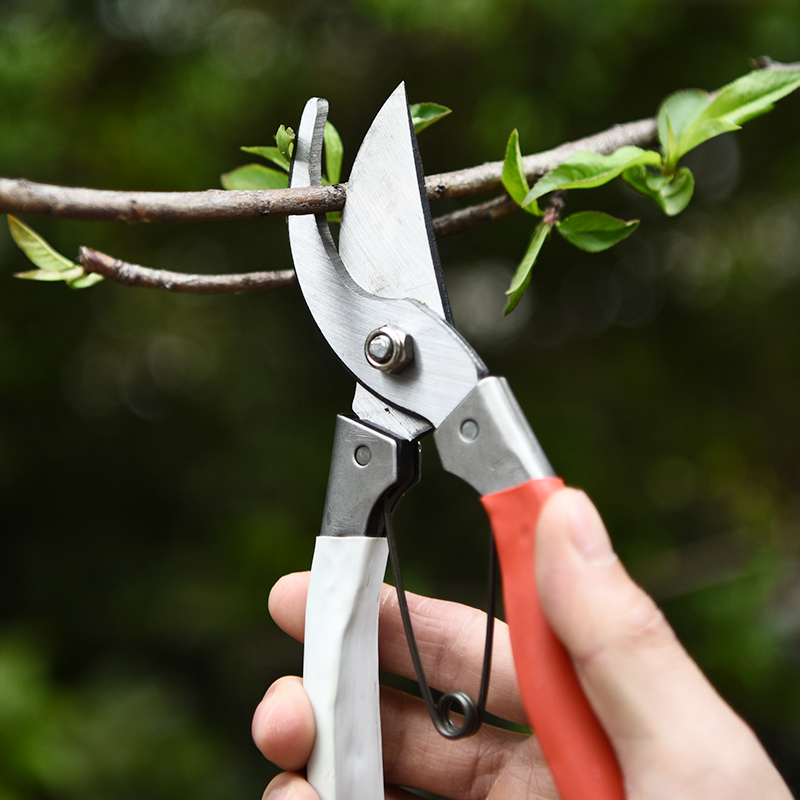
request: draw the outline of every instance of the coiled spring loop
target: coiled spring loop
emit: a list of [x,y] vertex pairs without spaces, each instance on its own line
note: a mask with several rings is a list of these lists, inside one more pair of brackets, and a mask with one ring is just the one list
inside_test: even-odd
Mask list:
[[[459,690],[448,692],[435,702],[424,672],[412,625],[404,588],[392,523],[391,502],[387,499],[383,507],[383,519],[400,610],[412,660],[422,696],[433,724],[440,735],[449,739],[465,738],[476,733],[483,722],[491,668],[491,661],[494,626],[496,585],[497,580],[496,553],[493,540],[491,542],[489,588],[485,645],[480,687],[477,703],[465,692]],[[459,713],[464,717],[460,724],[453,719],[452,712]]]

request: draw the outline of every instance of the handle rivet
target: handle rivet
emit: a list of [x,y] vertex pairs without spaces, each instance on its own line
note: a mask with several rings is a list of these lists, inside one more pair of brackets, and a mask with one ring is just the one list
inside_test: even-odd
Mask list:
[[360,445],[355,449],[354,457],[357,464],[362,467],[368,465],[371,459],[371,450],[365,445]]
[[385,325],[372,331],[366,338],[364,350],[367,361],[373,368],[390,373],[398,373],[410,364],[414,357],[413,341],[411,336],[400,330],[390,325]]
[[479,427],[476,421],[472,419],[467,419],[461,424],[460,431],[461,438],[466,442],[474,442],[477,438],[479,434]]

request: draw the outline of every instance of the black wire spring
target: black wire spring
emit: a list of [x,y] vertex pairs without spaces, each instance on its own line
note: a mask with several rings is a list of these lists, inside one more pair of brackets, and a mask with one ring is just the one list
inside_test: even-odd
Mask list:
[[[437,704],[434,700],[424,672],[412,625],[406,597],[392,523],[391,504],[388,498],[383,507],[384,526],[401,615],[419,686],[432,722],[439,734],[448,739],[457,739],[470,736],[478,731],[483,721],[489,685],[494,627],[496,583],[497,579],[496,554],[493,540],[491,541],[489,587],[484,656],[477,704],[466,692],[456,690],[443,694]],[[461,725],[454,721],[451,715],[454,711],[464,716]]]

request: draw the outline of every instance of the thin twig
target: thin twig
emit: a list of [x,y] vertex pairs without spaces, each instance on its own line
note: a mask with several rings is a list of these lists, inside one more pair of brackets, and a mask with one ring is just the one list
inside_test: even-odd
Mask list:
[[789,63],[779,62],[774,60],[770,57],[765,55],[757,58],[751,58],[750,60],[753,67],[759,69],[782,71],[795,71],[800,69],[800,62]]
[[509,214],[520,208],[509,196],[505,194],[485,202],[467,207],[433,219],[433,229],[437,238],[456,234],[475,226],[493,221]]
[[201,294],[233,293],[276,288],[290,285],[296,282],[295,273],[291,270],[228,274],[207,275],[179,273],[154,269],[121,261],[99,251],[86,247],[81,247],[79,253],[79,262],[86,273],[97,273],[127,286],[164,289],[168,291]]

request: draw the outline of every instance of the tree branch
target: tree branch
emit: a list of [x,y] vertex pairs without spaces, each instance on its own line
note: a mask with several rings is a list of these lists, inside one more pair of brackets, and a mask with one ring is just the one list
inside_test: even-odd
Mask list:
[[[85,220],[114,220],[132,222],[161,221],[174,222],[255,218],[342,210],[346,197],[346,184],[322,187],[252,191],[209,190],[200,192],[129,192],[68,187],[36,183],[22,179],[0,178],[0,212],[39,214]],[[567,157],[582,149],[607,154],[624,145],[647,145],[656,137],[656,119],[648,118],[614,126],[607,130],[523,159],[524,170],[530,181],[561,164]],[[470,168],[426,177],[425,183],[429,200],[459,199],[502,190],[502,160]],[[754,67],[769,70],[797,70],[800,65],[777,62],[765,55],[752,61]]]
[[[96,273],[126,286],[161,289],[166,291],[201,294],[233,293],[278,288],[296,283],[295,273],[291,270],[211,275],[179,273],[154,269],[126,262],[91,248],[80,247],[78,262],[86,273]],[[512,212],[518,208],[515,202],[506,195],[434,219],[434,231],[437,237],[455,234],[475,225],[493,220]]]
[[[571,142],[565,143],[553,149],[523,157],[523,166],[526,176],[530,182],[558,166],[568,157],[581,150],[588,150],[606,155],[625,145],[647,145],[656,138],[657,126],[655,117],[632,122],[616,125],[602,132]],[[460,199],[487,192],[502,190],[502,179],[503,161],[497,161],[466,169],[427,177],[425,182],[429,200]]]
[[344,206],[347,185],[252,191],[209,190],[197,192],[134,192],[68,187],[37,183],[21,179],[0,178],[0,213],[27,213],[89,221],[164,222],[227,220],[316,213],[341,210]]
[[[163,222],[200,221],[257,218],[337,211],[344,207],[347,184],[319,187],[250,191],[207,190],[200,192],[134,192],[67,187],[32,182],[22,179],[0,178],[0,212],[37,214],[89,221]],[[556,166],[573,153],[584,149],[606,154],[625,144],[646,144],[654,139],[657,124],[652,118],[612,127],[605,131],[523,159],[524,167],[530,181]],[[425,182],[429,200],[460,199],[502,190],[502,160],[470,168],[428,177]]]
[[126,286],[146,288],[156,288],[174,292],[202,294],[232,293],[277,288],[294,284],[296,280],[294,271],[290,270],[229,274],[206,275],[181,273],[154,269],[121,261],[99,251],[86,247],[81,247],[79,251],[79,262],[86,273],[98,273]]
[[[132,222],[161,221],[201,221],[254,218],[339,211],[345,206],[347,185],[255,191],[208,190],[201,192],[130,192],[67,187],[36,183],[21,179],[0,178],[0,212],[38,214],[84,220],[112,220]],[[97,273],[126,285],[196,293],[240,292],[285,286],[296,282],[292,270],[221,275],[195,275],[156,270],[122,261],[90,248],[81,247],[79,261],[86,273]],[[625,145],[647,145],[653,141],[657,132],[656,118],[649,118],[614,126],[602,132],[523,158],[523,167],[528,181],[534,181],[578,151],[587,150],[607,154]],[[495,161],[471,168],[426,177],[425,187],[430,201],[461,199],[502,190],[503,161]],[[519,207],[505,193],[493,199],[440,216],[433,221],[436,237],[450,235],[509,214]],[[800,64],[783,64],[765,56],[753,60],[753,67],[770,70],[799,69]]]
[[[37,214],[92,221],[105,220],[135,222],[158,221],[202,221],[283,216],[341,210],[345,204],[346,184],[320,187],[255,191],[208,190],[201,192],[131,192],[65,187],[31,182],[23,179],[0,178],[0,212]],[[87,247],[81,247],[78,261],[87,273],[97,273],[124,285],[194,293],[241,292],[285,286],[295,282],[293,271],[261,272],[220,275],[185,274],[158,270],[126,262]],[[588,149],[605,154],[625,144],[646,144],[654,138],[656,127],[654,118],[612,127],[608,130],[523,159],[528,180],[534,180],[579,150]],[[425,180],[429,200],[460,199],[502,189],[503,162],[498,161],[459,171],[431,176]],[[509,214],[519,207],[504,194],[490,200],[440,216],[433,221],[436,237],[451,235]]]

